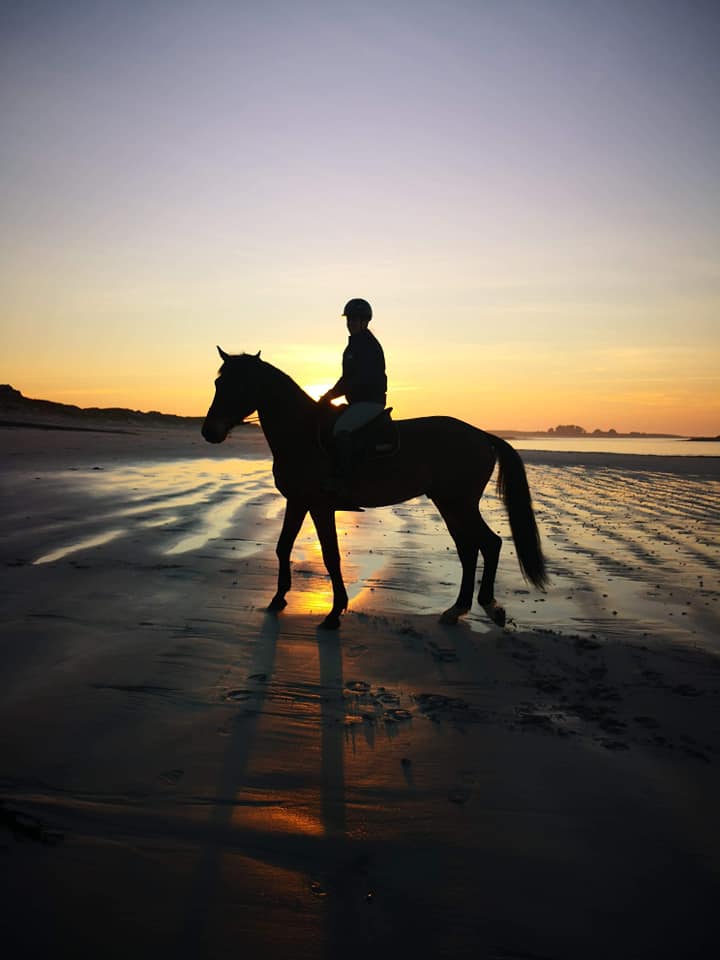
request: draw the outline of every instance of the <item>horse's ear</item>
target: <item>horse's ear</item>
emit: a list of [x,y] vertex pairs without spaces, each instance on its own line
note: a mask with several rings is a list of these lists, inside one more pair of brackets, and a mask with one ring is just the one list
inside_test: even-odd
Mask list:
[[259,350],[255,356],[256,359],[260,359],[261,351]]
[[229,359],[229,355],[224,352],[220,346],[217,346],[217,349],[220,356],[223,361],[224,362]]

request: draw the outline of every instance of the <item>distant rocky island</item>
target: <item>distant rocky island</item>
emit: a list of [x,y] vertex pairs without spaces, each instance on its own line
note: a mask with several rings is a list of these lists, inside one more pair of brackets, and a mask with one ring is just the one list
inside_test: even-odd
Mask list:
[[586,431],[583,427],[573,424],[550,427],[546,435],[566,438],[569,437],[606,437],[629,438],[661,438],[676,439],[679,435],[666,433],[650,433],[634,431],[624,433],[611,428],[607,430],[602,430],[598,428],[591,431]]
[[[576,425],[559,425],[546,431],[547,436],[564,437],[586,437],[590,438],[597,437],[638,438],[663,439],[682,439],[681,435],[662,433],[649,433],[637,432],[621,433],[612,428],[606,431],[596,429],[591,432],[586,431],[583,427]],[[701,442],[715,442],[720,441],[720,435],[716,436],[684,438],[690,441]]]
[[581,426],[573,424],[567,424],[548,428],[547,430],[522,431],[514,430],[494,431],[504,437],[519,439],[544,437],[553,438],[612,438],[682,439],[681,435],[666,433],[650,433],[637,431],[621,432],[613,428],[606,430],[596,429],[589,431]]
[[0,385],[0,426],[21,426],[45,429],[95,430],[122,432],[140,426],[166,426],[199,425],[203,420],[199,417],[185,417],[153,411],[145,412],[121,408],[82,408],[75,405],[25,397],[21,392],[8,384]]

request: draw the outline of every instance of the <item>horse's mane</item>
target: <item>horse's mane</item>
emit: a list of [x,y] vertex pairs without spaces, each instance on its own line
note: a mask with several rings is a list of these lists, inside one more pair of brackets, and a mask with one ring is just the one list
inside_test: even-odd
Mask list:
[[270,373],[276,382],[275,385],[279,387],[285,386],[297,394],[304,397],[311,402],[316,403],[310,395],[288,374],[266,361],[261,359],[259,354],[251,354],[244,352],[245,353],[234,355],[228,355],[226,360],[218,372],[221,372],[226,363],[232,364],[233,361],[251,361],[256,363],[263,368],[264,372]]

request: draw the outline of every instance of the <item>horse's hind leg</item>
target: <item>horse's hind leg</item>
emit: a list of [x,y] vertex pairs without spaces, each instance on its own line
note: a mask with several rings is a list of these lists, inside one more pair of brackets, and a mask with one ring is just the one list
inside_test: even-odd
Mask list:
[[271,611],[281,611],[287,604],[285,597],[291,586],[290,558],[293,546],[307,513],[307,507],[298,504],[287,500],[284,521],[276,549],[279,565],[277,591],[267,609]]
[[469,612],[472,606],[478,555],[481,543],[481,519],[475,503],[455,500],[439,500],[432,498],[434,503],[444,520],[455,544],[462,567],[462,579],[459,593],[455,604],[444,612],[441,617],[441,623],[455,624],[461,616]]
[[506,616],[504,608],[498,604],[494,597],[494,587],[502,541],[500,537],[494,533],[478,513],[480,536],[480,548],[483,558],[483,572],[478,594],[478,602],[493,621],[500,626],[505,626]]

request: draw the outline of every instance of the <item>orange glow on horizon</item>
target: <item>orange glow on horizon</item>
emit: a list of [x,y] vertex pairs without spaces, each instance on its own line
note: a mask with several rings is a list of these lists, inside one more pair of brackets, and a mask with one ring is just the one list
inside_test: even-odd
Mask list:
[[[475,345],[435,344],[427,351],[419,343],[403,344],[386,336],[384,345],[388,366],[388,401],[397,419],[434,415],[451,415],[488,430],[544,431],[563,423],[577,423],[591,433],[593,429],[715,436],[720,432],[720,392],[716,370],[720,367],[719,350],[607,349],[539,349],[534,345]],[[203,418],[212,400],[217,359],[208,348],[201,359],[190,349],[167,361],[161,351],[134,357],[119,355],[92,363],[83,355],[24,355],[7,365],[6,379],[27,398],[44,399],[85,407],[116,407]],[[339,376],[343,342],[335,344],[268,345],[261,356],[287,373],[317,400]]]

